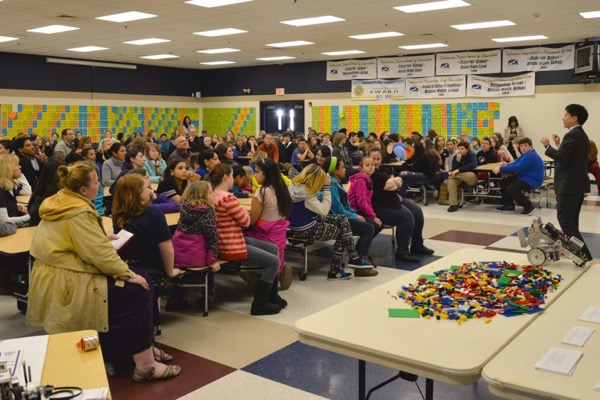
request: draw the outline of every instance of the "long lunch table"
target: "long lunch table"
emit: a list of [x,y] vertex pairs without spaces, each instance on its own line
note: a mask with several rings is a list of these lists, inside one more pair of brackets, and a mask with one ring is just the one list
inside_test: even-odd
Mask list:
[[[426,381],[426,399],[433,399],[433,380],[456,385],[468,385],[477,382],[485,365],[541,314],[530,314],[513,317],[495,316],[488,325],[483,319],[468,320],[460,325],[455,321],[418,318],[388,318],[388,308],[409,308],[407,304],[393,298],[403,285],[415,282],[420,275],[472,261],[499,260],[523,264],[528,264],[525,254],[485,250],[463,249],[382,285],[297,321],[295,326],[301,342],[313,346],[358,359],[359,389],[358,398],[362,400],[365,396],[366,361],[425,377]],[[547,268],[564,278],[557,291],[549,294],[544,308],[550,307],[555,300],[584,273],[585,268],[575,267],[572,262],[564,260],[553,264]]]
[[[600,358],[600,333],[594,332],[583,347],[579,347],[561,344],[561,341],[574,326],[590,327],[597,331],[600,326],[590,322],[578,321],[578,317],[590,306],[600,306],[600,270],[596,264],[590,268],[546,311],[542,314],[485,366],[482,373],[484,380],[488,382],[490,391],[499,396],[512,399],[600,399],[600,392],[592,390],[594,386],[600,378],[600,370],[598,366]],[[557,347],[581,351],[585,353],[576,366],[572,376],[564,375],[537,370],[534,366],[550,347]]]

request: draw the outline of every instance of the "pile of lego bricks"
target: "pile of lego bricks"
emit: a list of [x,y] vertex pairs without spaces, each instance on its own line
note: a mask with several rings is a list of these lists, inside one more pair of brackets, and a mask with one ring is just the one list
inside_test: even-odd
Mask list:
[[449,320],[456,320],[459,324],[473,318],[485,318],[486,323],[491,322],[491,318],[498,314],[511,316],[542,311],[539,305],[544,303],[544,299],[547,293],[556,289],[562,279],[560,275],[555,275],[550,271],[534,265],[520,265],[503,262],[479,261],[452,266],[450,269],[437,271],[432,275],[421,275],[414,284],[403,286],[397,295],[426,319]]

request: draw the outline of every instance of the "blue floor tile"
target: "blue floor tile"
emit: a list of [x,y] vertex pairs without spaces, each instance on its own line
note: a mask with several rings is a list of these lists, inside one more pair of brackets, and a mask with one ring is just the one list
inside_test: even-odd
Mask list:
[[[356,398],[358,394],[358,360],[302,344],[295,342],[262,359],[243,368],[244,371],[327,398],[335,400],[343,400]],[[435,399],[470,400],[494,400],[499,399],[488,391],[486,382],[480,381],[474,385],[458,387],[436,382],[434,386]],[[415,400],[422,398],[415,383],[398,380],[378,390],[373,394],[372,399],[381,400]],[[367,388],[370,388],[396,375],[398,371],[374,364],[367,363]],[[423,392],[425,388],[425,381],[422,377],[417,382]]]

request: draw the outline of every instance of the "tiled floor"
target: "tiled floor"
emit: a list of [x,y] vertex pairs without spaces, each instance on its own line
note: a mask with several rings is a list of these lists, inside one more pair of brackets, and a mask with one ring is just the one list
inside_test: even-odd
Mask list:
[[[420,264],[407,264],[393,261],[390,232],[385,231],[375,239],[371,252],[379,266],[379,276],[372,278],[357,278],[342,282],[330,282],[325,279],[331,248],[324,244],[310,251],[308,280],[300,282],[295,274],[291,289],[281,293],[289,302],[289,307],[276,316],[253,317],[248,314],[253,290],[238,277],[221,275],[217,277],[217,296],[209,317],[203,318],[198,310],[174,313],[163,313],[163,335],[156,338],[184,369],[181,377],[167,382],[136,384],[130,380],[130,369],[109,380],[114,399],[285,399],[351,399],[357,396],[357,363],[354,359],[301,344],[293,327],[296,320],[381,284],[420,266],[433,262],[461,248],[485,248],[524,253],[515,232],[531,223],[531,217],[522,217],[515,213],[498,213],[493,205],[466,205],[457,213],[447,213],[445,207],[432,204],[423,208],[426,218],[424,233],[426,245],[436,250],[435,256],[423,257]],[[0,296],[0,339],[40,333],[39,329],[26,327],[23,316],[17,312],[13,299]],[[600,258],[600,197],[590,196],[586,199],[580,222],[588,245],[596,258]],[[435,383],[435,399],[498,399],[488,391],[486,383],[481,380],[475,384],[462,387]],[[416,383],[399,380],[374,393],[371,399],[421,399]],[[397,371],[367,363],[367,381],[369,387],[393,376]],[[540,209],[533,213],[557,225],[555,209]],[[303,264],[299,252],[287,251],[286,256],[297,272]],[[425,381],[421,378],[416,382],[424,390]]]

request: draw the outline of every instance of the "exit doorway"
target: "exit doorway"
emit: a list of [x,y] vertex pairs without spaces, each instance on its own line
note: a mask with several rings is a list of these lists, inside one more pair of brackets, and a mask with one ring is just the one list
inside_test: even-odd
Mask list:
[[268,133],[284,133],[288,128],[295,132],[304,132],[305,127],[304,118],[304,101],[300,100],[301,101],[266,102],[260,102],[261,124],[260,129]]

